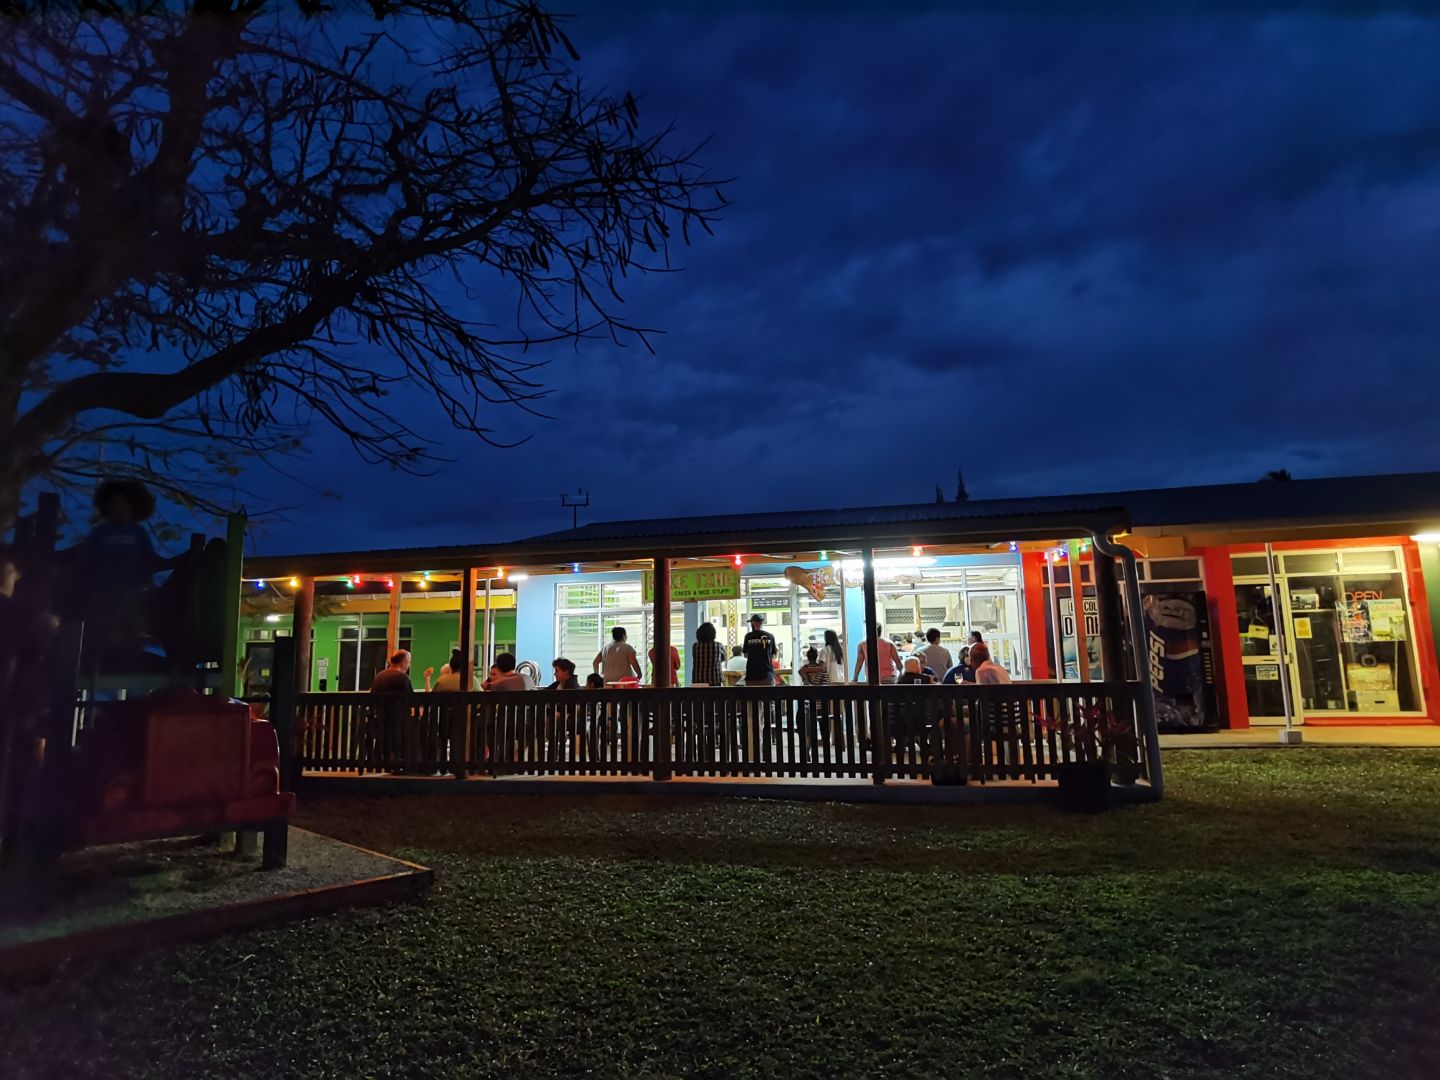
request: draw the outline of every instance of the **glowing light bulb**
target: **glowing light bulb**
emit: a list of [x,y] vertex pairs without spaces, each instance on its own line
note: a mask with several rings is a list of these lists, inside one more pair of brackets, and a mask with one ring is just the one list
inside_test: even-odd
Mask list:
[[912,547],[912,557],[918,558],[921,556],[923,549],[919,544]]
[[1018,551],[1018,542],[1011,540],[1008,546],[1009,551],[1013,553]]
[[737,568],[743,566],[743,556],[738,554],[734,556],[734,564]]
[[255,582],[255,586],[257,590],[263,590],[266,584],[264,579],[257,579]]
[[572,564],[572,572],[577,574],[581,572],[581,566],[578,562]]
[[300,585],[299,579],[292,577],[289,581],[289,586],[292,588],[298,588]]

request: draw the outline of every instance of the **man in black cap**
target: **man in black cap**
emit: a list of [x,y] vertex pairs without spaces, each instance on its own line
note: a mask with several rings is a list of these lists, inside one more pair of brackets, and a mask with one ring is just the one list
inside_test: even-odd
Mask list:
[[772,662],[777,655],[777,649],[775,637],[763,629],[764,617],[758,613],[751,615],[750,623],[751,628],[743,640],[743,651],[746,658],[745,681],[747,685],[769,686],[774,684],[774,670]]

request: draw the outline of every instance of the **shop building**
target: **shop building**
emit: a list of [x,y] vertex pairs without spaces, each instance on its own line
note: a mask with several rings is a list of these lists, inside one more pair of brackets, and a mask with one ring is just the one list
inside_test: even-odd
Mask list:
[[[362,690],[390,648],[409,644],[419,669],[442,664],[452,648],[467,640],[479,670],[500,649],[514,652],[548,680],[550,659],[567,655],[584,672],[614,626],[624,626],[643,655],[654,640],[657,614],[649,570],[663,554],[671,568],[668,638],[683,654],[702,621],[714,623],[722,643],[737,644],[751,613],[764,614],[787,670],[830,628],[844,641],[851,673],[865,632],[861,552],[873,552],[876,619],[901,649],[933,626],[953,654],[978,629],[1003,665],[1019,680],[1133,679],[1136,671],[1104,671],[1100,612],[1112,599],[1127,624],[1142,622],[1161,724],[1175,730],[1278,724],[1440,723],[1440,680],[1435,645],[1440,579],[1440,473],[1224,485],[942,504],[596,524],[507,544],[268,557],[246,561],[248,590],[242,642],[260,684],[266,639],[291,628],[301,594],[313,596],[307,689]],[[1102,599],[1090,537],[1114,537],[1135,552],[1140,611],[1120,591]],[[473,591],[474,625],[462,627],[466,583]]]

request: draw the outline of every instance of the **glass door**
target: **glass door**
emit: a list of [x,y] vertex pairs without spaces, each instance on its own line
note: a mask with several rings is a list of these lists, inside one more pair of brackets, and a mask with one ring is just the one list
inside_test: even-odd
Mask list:
[[1235,591],[1247,703],[1252,724],[1284,724],[1284,691],[1280,682],[1285,673],[1279,647],[1277,613],[1269,583],[1236,581]]
[[992,659],[1017,678],[1028,677],[1028,667],[1023,649],[1023,636],[1018,595],[1012,590],[992,592],[967,591],[965,598],[967,613],[966,623],[967,631],[979,630],[990,648]]

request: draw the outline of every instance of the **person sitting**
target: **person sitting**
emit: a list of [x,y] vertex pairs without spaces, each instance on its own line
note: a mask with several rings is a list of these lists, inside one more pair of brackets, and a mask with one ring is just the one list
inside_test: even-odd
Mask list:
[[950,652],[941,645],[942,634],[938,628],[931,628],[926,632],[924,640],[915,655],[921,658],[924,665],[937,680],[954,666]]
[[903,672],[898,678],[897,682],[904,685],[915,684],[931,684],[935,682],[934,676],[926,671],[925,666],[921,658],[917,656],[911,656],[905,659]]
[[590,690],[603,690],[605,687],[604,677],[596,673],[592,673],[586,676],[585,689]]
[[731,685],[735,685],[743,676],[746,670],[747,662],[743,647],[735,644],[731,649],[731,657],[726,661],[724,669],[726,673],[733,673],[733,677],[726,681]]
[[411,653],[407,650],[401,649],[391,655],[388,666],[374,676],[369,690],[373,694],[413,693],[413,687],[409,674],[412,663]]
[[971,648],[967,646],[961,649],[958,661],[955,665],[944,673],[941,682],[946,684],[975,683],[974,671],[970,663]]
[[[562,689],[560,690],[579,689],[580,685],[575,675],[576,667],[573,661],[563,658],[557,658],[552,663],[552,672],[555,680],[545,688],[551,690]],[[603,687],[603,678],[601,682]]]
[[489,676],[482,684],[482,691],[522,691],[527,689],[527,683],[523,676],[516,672],[517,661],[515,655],[506,651],[497,654]]
[[974,672],[974,681],[980,685],[994,685],[1009,684],[1013,681],[1006,669],[991,660],[988,646],[981,642],[970,647],[969,660]]
[[463,653],[458,649],[454,649],[451,654],[449,662],[442,667],[440,676],[431,684],[432,668],[427,668],[423,674],[428,689],[432,692],[458,692],[462,690]]

